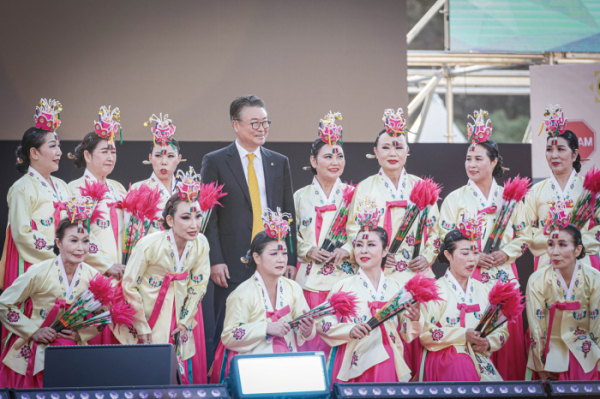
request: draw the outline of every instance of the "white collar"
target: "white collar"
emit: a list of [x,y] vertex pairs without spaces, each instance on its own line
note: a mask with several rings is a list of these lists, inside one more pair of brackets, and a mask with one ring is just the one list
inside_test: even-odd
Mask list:
[[189,241],[187,241],[183,252],[181,258],[179,257],[179,253],[178,249],[177,244],[174,237],[173,229],[171,227],[168,234],[171,240],[172,246],[174,250],[174,254],[176,262],[177,269],[181,270],[181,266],[186,257],[189,247]]
[[377,286],[376,290],[375,287],[368,277],[363,271],[361,274],[362,268],[359,268],[358,274],[359,273],[360,273],[369,287],[375,295],[377,298],[382,293],[384,282],[385,276],[383,272],[381,272],[380,279]]
[[385,173],[381,167],[380,169],[380,173],[381,175],[388,184],[390,188],[391,189],[396,193],[394,194],[398,194],[401,192],[406,174],[404,166],[403,168],[398,182],[398,189],[391,180]]
[[62,259],[61,255],[59,254],[57,258],[58,264],[60,268],[63,277],[65,288],[66,286],[66,298],[70,297],[72,292],[75,287],[76,282],[77,278],[76,278],[79,271],[82,267],[80,263],[76,269],[70,284],[69,285],[68,280],[65,268]]
[[257,148],[254,152],[250,152],[243,148],[239,143],[237,139],[236,138],[235,143],[235,144],[239,153],[241,158],[245,158],[248,154],[252,154],[251,153],[255,155],[255,158],[257,158],[261,161],[261,146],[257,147]]
[[445,276],[456,286],[456,290],[460,293],[466,302],[467,298],[467,293],[471,291],[470,290],[472,283],[472,277],[469,277],[466,289],[466,293],[465,291],[463,291],[462,287],[453,275],[449,267]]
[[556,178],[552,172],[550,174],[550,178],[554,184],[556,191],[562,196],[561,200],[565,200],[565,196],[577,173],[576,172],[574,168],[568,180],[564,190],[562,190]]
[[165,192],[169,194],[169,196],[173,195],[175,192],[176,180],[174,176],[172,178],[172,189],[170,190],[167,189],[162,182],[155,173],[156,172],[153,172],[151,178],[154,178],[155,182],[156,181],[160,188],[162,188]]
[[567,287],[567,285],[559,269],[554,269],[561,283],[562,283],[563,289],[565,289],[567,296],[566,300],[570,300],[573,288],[574,288],[575,284],[575,280],[577,280],[576,276],[579,266],[579,262],[577,259],[576,262],[573,274],[571,278],[571,279],[569,287]]
[[468,184],[470,184],[473,189],[481,198],[486,200],[485,205],[486,208],[490,206],[494,197],[495,190],[497,189],[497,184],[495,179],[493,178],[489,193],[489,197],[486,198],[486,197],[479,188],[476,183],[469,179]]
[[[267,289],[263,279],[258,270],[257,271],[256,269],[255,274],[259,283],[262,287],[264,296],[267,300],[266,306],[268,307],[268,311],[274,312],[272,311],[274,311],[273,303],[270,297]],[[280,286],[281,282],[281,278],[279,278],[277,284],[277,292],[276,297],[275,308],[276,310],[276,305],[282,301],[281,294]]]
[[[47,182],[45,178],[36,170],[31,166],[28,167],[28,172],[33,174],[37,176],[43,182]],[[55,192],[53,193],[58,194],[55,186],[51,176],[50,177],[50,188]]]
[[330,203],[335,199],[335,192],[336,192],[340,182],[342,181],[338,177],[332,188],[329,197],[326,196],[324,191],[322,188],[315,175],[315,177],[313,177],[313,183],[315,187],[321,196],[326,199],[327,202]]

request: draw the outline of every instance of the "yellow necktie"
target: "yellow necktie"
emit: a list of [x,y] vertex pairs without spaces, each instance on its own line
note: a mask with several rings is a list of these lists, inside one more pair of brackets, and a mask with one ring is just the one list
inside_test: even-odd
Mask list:
[[252,207],[253,215],[252,240],[259,232],[263,231],[262,215],[262,211],[260,195],[258,183],[253,163],[254,157],[255,159],[255,154],[246,154],[249,159],[248,170],[248,185]]

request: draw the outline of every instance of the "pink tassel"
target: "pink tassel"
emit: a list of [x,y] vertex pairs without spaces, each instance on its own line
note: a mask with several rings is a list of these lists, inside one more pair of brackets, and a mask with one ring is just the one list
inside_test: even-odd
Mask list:
[[217,182],[210,182],[212,183],[201,184],[199,200],[200,207],[203,212],[206,212],[212,209],[217,205],[222,206],[222,204],[218,200],[223,197],[227,195],[227,193],[223,193],[222,189],[224,185],[217,186]]
[[340,317],[357,317],[358,307],[357,305],[358,299],[355,293],[341,291],[341,287],[340,290],[332,294],[328,301],[330,305],[334,308],[337,316]]
[[418,302],[423,303],[434,301],[437,303],[444,300],[439,296],[439,288],[435,279],[427,277],[422,274],[418,273],[406,283],[405,288],[407,290],[412,294],[414,300]]
[[526,177],[521,178],[519,174],[515,179],[508,179],[504,186],[503,199],[508,202],[509,201],[514,200],[519,203],[527,194],[529,190],[531,183],[530,179]]
[[105,194],[109,191],[108,187],[105,183],[98,181],[91,183],[87,180],[86,180],[83,187],[80,187],[80,192],[82,196],[86,197],[90,197],[93,201],[98,202],[103,199]]
[[114,291],[112,284],[113,278],[107,278],[99,273],[90,280],[89,287],[90,291],[94,294],[94,298],[100,301],[103,305],[107,305],[114,302],[115,298]]
[[594,196],[600,192],[600,170],[593,166],[586,174],[584,179],[583,188],[589,190]]

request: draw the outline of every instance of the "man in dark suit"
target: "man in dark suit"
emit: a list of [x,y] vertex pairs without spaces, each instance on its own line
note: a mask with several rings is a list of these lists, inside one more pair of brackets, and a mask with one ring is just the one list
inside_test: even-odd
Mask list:
[[[208,223],[205,234],[210,245],[211,278],[215,285],[214,291],[215,332],[213,344],[216,350],[222,330],[227,296],[241,283],[253,274],[240,260],[250,248],[252,237],[263,230],[261,216],[266,207],[274,211],[280,206],[282,212],[288,212],[295,219],[295,210],[289,162],[287,157],[262,147],[268,137],[270,121],[268,120],[264,102],[256,96],[249,95],[236,98],[230,105],[230,116],[232,125],[237,137],[233,143],[226,147],[208,154],[203,158],[201,173],[203,183],[216,182],[224,185],[223,191],[228,194],[220,200],[223,206],[215,208]],[[288,265],[285,276],[295,280],[296,272],[296,234],[290,234],[292,249],[288,239]],[[296,232],[295,220],[290,227],[292,232]]]

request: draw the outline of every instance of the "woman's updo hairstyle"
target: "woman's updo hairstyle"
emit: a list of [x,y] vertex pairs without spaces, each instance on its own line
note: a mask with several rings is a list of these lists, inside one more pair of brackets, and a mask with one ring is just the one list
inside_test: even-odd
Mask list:
[[[315,158],[316,161],[318,155],[320,151],[324,146],[328,145],[328,143],[324,141],[319,137],[312,143],[311,148],[311,156]],[[317,176],[317,170],[312,165],[304,169],[310,169],[313,174]],[[343,146],[340,144],[335,144],[341,146]]]
[[[358,234],[367,233],[377,233],[377,234],[380,239],[382,246],[384,249],[388,247],[388,235],[385,229],[379,226],[374,229],[367,231],[361,229],[357,234],[358,238]],[[386,257],[383,257],[381,267],[384,267],[386,262]],[[353,247],[354,245],[356,240],[354,240],[354,242]]]
[[87,151],[91,154],[96,148],[99,143],[104,139],[99,136],[94,132],[89,132],[91,133],[86,134],[80,144],[75,148],[74,154],[70,153],[68,155],[69,159],[73,159],[75,164],[78,168],[87,167],[85,159],[84,152]]
[[[55,238],[62,243],[64,237],[67,230],[71,227],[77,227],[77,222],[73,222],[68,218],[63,218],[59,223],[55,233]],[[57,256],[60,252],[58,247],[54,242],[53,251]]]
[[180,198],[178,193],[174,193],[169,199],[166,204],[162,214],[163,220],[163,229],[167,230],[171,229],[167,222],[167,216],[171,215],[170,216],[174,218],[175,211],[176,211],[177,204],[184,201]]
[[496,178],[502,177],[504,173],[503,164],[503,159],[499,152],[499,147],[495,142],[491,140],[487,140],[478,144],[484,147],[491,162],[497,159],[498,161],[493,171],[492,176]]
[[439,249],[438,260],[441,263],[449,263],[449,261],[444,253],[446,250],[451,254],[453,254],[456,248],[456,243],[463,240],[470,240],[464,236],[458,229],[454,229],[447,234],[446,235],[444,240]]
[[[566,131],[558,136],[565,139],[568,143],[569,147],[573,152],[579,149],[579,142],[577,137],[574,132],[570,130],[566,130]],[[581,162],[581,157],[579,153],[576,159],[573,163],[573,167],[575,171],[579,173],[582,167]],[[551,139],[550,135],[547,139]]]
[[251,246],[247,253],[241,260],[249,268],[255,270],[257,266],[253,256],[254,253],[256,253],[260,256],[264,251],[268,243],[272,242],[276,242],[277,240],[268,236],[263,230],[256,235],[252,241]]
[[[182,152],[181,151],[179,142],[173,137],[170,139],[172,144],[173,145],[176,147],[178,153]],[[157,146],[156,146],[153,144],[150,151],[150,154],[152,154]],[[160,143],[157,147],[161,147]],[[168,148],[171,145],[167,145]]]
[[577,256],[577,259],[581,259],[585,257],[586,255],[585,251],[585,247],[582,240],[582,234],[580,230],[574,225],[572,224],[568,224],[563,230],[565,231],[572,237],[574,244],[575,247],[582,246],[582,250],[579,256]]
[[30,165],[30,151],[32,148],[39,149],[46,141],[46,135],[52,133],[51,131],[42,130],[35,127],[31,127],[24,133],[21,144],[16,151],[16,155],[17,161],[16,166],[18,171],[23,174],[27,172]]

